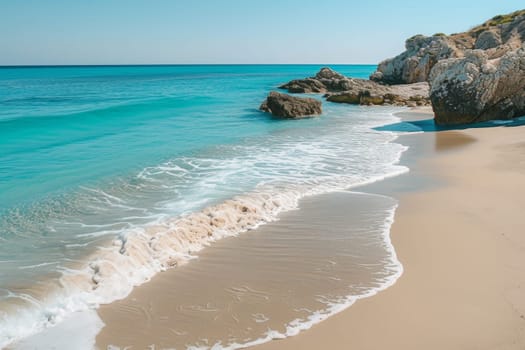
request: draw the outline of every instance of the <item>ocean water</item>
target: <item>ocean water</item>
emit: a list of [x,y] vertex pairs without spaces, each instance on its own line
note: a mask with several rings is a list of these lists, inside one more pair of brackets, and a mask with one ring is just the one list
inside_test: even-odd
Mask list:
[[[397,121],[394,108],[371,108],[325,103],[323,117],[302,120],[277,120],[256,110],[265,95],[283,82],[315,74],[322,67],[311,65],[234,66],[152,66],[0,68],[0,348],[55,325],[73,313],[124,298],[136,286],[146,282],[158,272],[190,261],[200,249],[223,237],[235,235],[279,218],[279,213],[296,208],[302,197],[349,188],[406,172],[406,168],[397,164],[405,147],[395,142],[397,133],[373,129]],[[376,66],[333,66],[337,71],[352,77],[367,77]],[[386,213],[381,220],[390,220]]]

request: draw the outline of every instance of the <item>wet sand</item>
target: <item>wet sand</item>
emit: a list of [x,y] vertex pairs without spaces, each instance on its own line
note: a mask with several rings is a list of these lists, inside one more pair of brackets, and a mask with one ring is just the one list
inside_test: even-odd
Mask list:
[[303,199],[300,204],[301,209],[283,213],[278,222],[270,223],[234,238],[225,238],[198,253],[199,258],[187,264],[156,275],[153,280],[134,289],[129,297],[102,307],[97,311],[106,325],[97,337],[98,348],[106,349],[109,345],[132,349],[145,349],[149,347],[185,349],[188,345],[207,348],[219,343],[223,345],[253,343],[294,334],[355,301],[356,297],[385,288],[399,276],[401,270],[388,239],[388,228],[385,224],[385,218],[392,220],[397,201],[389,197],[345,191]]
[[[398,257],[404,267],[404,273],[393,286],[371,297],[359,300],[348,309],[318,324],[296,336],[259,345],[255,349],[437,349],[525,349],[525,224],[521,219],[525,201],[525,128],[496,127],[491,128],[422,133],[400,137],[399,141],[412,147],[403,155],[402,162],[411,168],[411,173],[357,189],[370,193],[392,196],[401,202],[390,234]],[[184,267],[161,274],[153,281],[136,289],[128,299],[101,308],[99,313],[106,325],[96,340],[101,349],[110,344],[135,344],[131,349],[141,349],[155,343],[158,349],[184,334],[174,327],[172,333],[167,332],[171,323],[168,314],[176,314],[180,307],[166,291],[176,287],[171,273],[185,275],[184,268],[188,267],[186,279],[196,274],[191,269],[203,270],[211,268],[215,260],[206,260],[206,255],[220,254],[220,246],[239,239],[248,239],[250,235],[273,231],[287,222],[285,217],[280,221],[233,239],[217,242],[213,249],[204,249],[202,258]],[[323,216],[333,208],[351,205],[334,195],[310,199],[310,209],[293,212],[295,222],[309,222],[314,211]],[[406,112],[402,117],[409,120],[429,118],[427,109]],[[218,283],[225,274],[237,279],[243,271],[253,271],[254,265],[235,271],[220,271],[216,276]],[[353,219],[333,209],[331,221],[343,225]],[[188,302],[193,298],[189,289],[183,293]],[[237,330],[240,324],[235,322],[224,326]],[[208,297],[214,299],[214,290],[208,290]],[[257,272],[252,275],[252,282],[259,280]],[[204,295],[205,285],[196,294]],[[198,321],[187,326],[199,327]],[[284,310],[281,317],[289,317]],[[201,326],[208,327],[207,320]],[[211,338],[216,330],[210,330]]]
[[[276,341],[255,347],[260,350],[285,349],[514,349],[525,349],[525,223],[523,219],[525,204],[525,158],[524,127],[499,127],[420,134],[402,137],[402,141],[414,142],[415,138],[424,142],[419,150],[410,149],[407,156],[415,160],[410,174],[371,187],[380,192],[397,192],[400,203],[391,232],[392,240],[400,260],[404,266],[404,272],[395,285],[373,297],[357,301],[352,307],[305,332],[295,337]],[[427,184],[416,191],[412,191],[407,183]]]

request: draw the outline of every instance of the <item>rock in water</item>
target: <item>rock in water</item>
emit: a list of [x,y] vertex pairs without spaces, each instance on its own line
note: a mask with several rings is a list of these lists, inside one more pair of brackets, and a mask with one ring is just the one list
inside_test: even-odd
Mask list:
[[348,86],[345,91],[326,94],[327,101],[341,103],[365,105],[377,105],[416,106],[422,106],[429,105],[429,85],[425,82],[411,84],[395,85],[389,86],[376,83],[371,81],[360,79],[354,79],[348,78]]
[[495,119],[509,119],[525,115],[525,44],[522,48],[508,52],[500,58],[490,59],[486,51],[480,50],[467,51],[464,58],[454,58],[441,61],[433,68],[430,77],[431,90],[430,95],[435,115],[435,122],[440,125],[462,124],[480,122]]
[[326,86],[318,80],[313,78],[308,78],[304,79],[299,79],[290,81],[290,82],[280,86],[279,88],[283,89],[287,89],[291,93],[323,93],[327,91]]
[[329,68],[322,68],[314,77],[298,80],[294,80],[279,87],[285,89],[292,93],[326,93],[327,101],[341,103],[368,105],[377,105],[420,106],[429,104],[429,87],[427,82],[390,86],[363,79],[348,78],[336,72]]
[[339,73],[327,67],[324,67],[316,74],[315,79],[320,80],[326,79],[329,80],[339,79],[340,80],[342,79],[346,79],[346,77]]
[[319,115],[322,113],[322,106],[320,101],[312,98],[300,98],[277,92],[270,92],[266,100],[260,105],[260,110],[270,113],[275,116],[283,118],[298,118],[310,116]]
[[279,87],[281,89],[285,89],[292,93],[321,93],[343,91],[347,89],[348,78],[338,73],[327,67],[324,67],[313,77],[302,79],[293,80],[288,83],[284,84]]

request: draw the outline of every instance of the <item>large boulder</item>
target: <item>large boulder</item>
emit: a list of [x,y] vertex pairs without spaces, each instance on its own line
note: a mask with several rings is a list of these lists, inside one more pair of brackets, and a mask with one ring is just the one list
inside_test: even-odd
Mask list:
[[433,69],[430,76],[430,83],[431,87],[430,96],[435,115],[435,122],[440,125],[462,124],[480,122],[495,119],[509,119],[525,115],[525,44],[522,48],[505,53],[501,58],[490,58],[488,52],[481,50],[466,51],[464,58],[456,58],[440,61]]
[[416,35],[405,42],[406,51],[395,57],[382,61],[378,66],[377,71],[370,76],[371,80],[388,84],[407,84],[427,81],[429,73],[433,66],[441,59],[452,57],[456,57],[458,51],[453,42],[443,35],[436,35],[429,37],[421,35]]
[[500,33],[499,33],[495,30],[487,30],[482,32],[481,33],[477,38],[475,44],[475,49],[480,49],[485,50],[495,48],[502,44],[502,41]]
[[275,116],[282,118],[299,118],[309,116],[320,115],[322,112],[322,106],[321,101],[311,98],[301,98],[277,92],[270,92],[270,93],[264,102],[260,105],[260,110],[270,113]]

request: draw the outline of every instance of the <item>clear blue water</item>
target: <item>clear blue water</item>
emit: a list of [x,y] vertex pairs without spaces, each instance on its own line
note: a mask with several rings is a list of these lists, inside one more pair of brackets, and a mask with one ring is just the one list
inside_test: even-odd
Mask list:
[[[65,283],[59,279],[66,273],[84,269],[83,260],[116,237],[125,241],[127,236],[149,224],[200,210],[238,195],[269,188],[294,189],[297,198],[311,192],[342,188],[383,177],[400,170],[395,165],[403,148],[392,142],[394,133],[374,131],[373,127],[393,121],[392,110],[379,108],[372,112],[366,108],[325,104],[323,117],[297,121],[277,120],[257,110],[268,92],[289,80],[314,75],[322,67],[317,65],[199,65],[195,66],[144,66],[0,68],[0,317],[0,346],[25,333],[18,328],[2,332],[2,320],[12,323],[13,311],[8,305],[27,302],[25,295],[30,295],[42,310],[25,315],[25,320],[49,314],[48,300],[35,285],[47,285],[51,280],[59,290]],[[376,68],[371,65],[344,65],[331,67],[347,76],[365,78]]]
[[[277,123],[271,119],[262,117],[257,108],[267,92],[281,83],[297,77],[313,75],[320,66],[138,66],[108,67],[0,68],[0,189],[1,197],[0,210],[31,204],[36,200],[70,191],[86,184],[96,184],[116,176],[123,176],[170,158],[214,145],[234,142],[240,138],[267,133],[275,129],[291,127],[289,123]],[[335,66],[337,70],[355,77],[367,77],[375,66]]]
[[[261,116],[257,108],[267,92],[281,82],[294,78],[315,73],[319,67],[315,66],[134,66],[118,67],[0,68],[0,191],[2,198],[0,205],[2,210],[30,203],[47,196],[62,193],[84,184],[95,184],[111,177],[129,174],[149,165],[154,165],[169,158],[218,144],[234,142],[241,137],[263,134],[273,129],[287,126]],[[335,68],[345,73],[361,77],[368,76],[374,66],[343,66]]]

